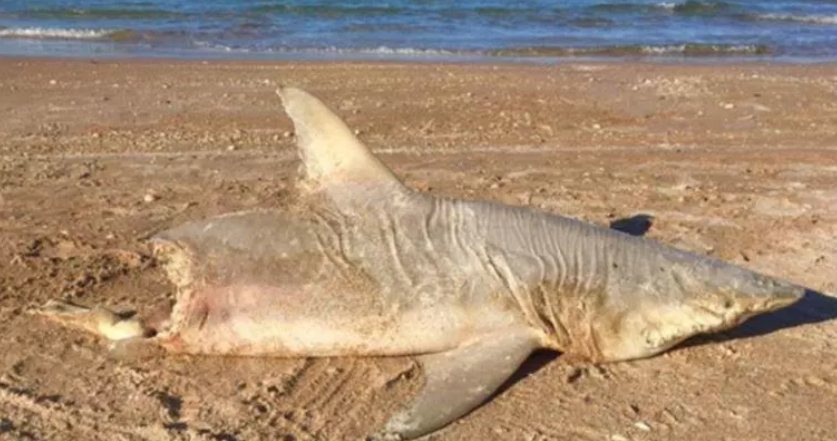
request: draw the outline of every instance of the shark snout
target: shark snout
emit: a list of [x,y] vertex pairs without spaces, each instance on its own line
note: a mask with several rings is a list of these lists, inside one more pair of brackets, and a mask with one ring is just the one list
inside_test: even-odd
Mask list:
[[805,294],[805,288],[785,281],[745,270],[740,270],[740,272],[727,281],[731,282],[723,290],[729,294],[727,305],[733,310],[738,312],[746,318],[759,314],[774,311],[788,306],[800,300]]
[[776,279],[756,274],[755,277],[756,281],[753,296],[762,301],[762,307],[760,312],[765,311],[771,311],[788,306],[798,301],[804,297],[806,290],[804,287],[785,281]]

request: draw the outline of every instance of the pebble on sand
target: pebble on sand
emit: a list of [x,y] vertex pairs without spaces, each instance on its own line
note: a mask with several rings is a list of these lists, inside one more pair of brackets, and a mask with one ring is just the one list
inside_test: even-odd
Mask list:
[[634,427],[641,430],[646,432],[651,431],[651,427],[646,423],[641,421],[637,421],[639,422],[634,423]]

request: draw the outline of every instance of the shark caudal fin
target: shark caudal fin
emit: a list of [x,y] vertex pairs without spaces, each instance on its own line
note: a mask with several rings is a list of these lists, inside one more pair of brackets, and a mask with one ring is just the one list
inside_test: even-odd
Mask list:
[[334,185],[353,184],[368,186],[402,187],[401,182],[361,141],[357,139],[343,121],[318,99],[305,91],[290,87],[282,87],[276,91],[281,98],[286,112],[292,120],[295,127],[299,152],[303,165],[305,183],[309,189],[316,191]]

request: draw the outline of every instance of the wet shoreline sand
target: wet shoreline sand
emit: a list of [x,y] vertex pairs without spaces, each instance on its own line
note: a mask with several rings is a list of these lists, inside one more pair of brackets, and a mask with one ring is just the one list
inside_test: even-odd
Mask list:
[[834,357],[837,330],[837,150],[837,65],[566,62],[552,66],[476,63],[194,61],[0,58],[0,333],[0,437],[91,440],[268,439],[357,439],[377,424],[410,393],[409,360],[269,360],[180,357],[125,363],[109,361],[104,343],[29,316],[25,311],[61,294],[81,302],[140,309],[170,295],[171,291],[141,240],[150,233],[184,221],[235,210],[284,205],[295,171],[292,128],[273,92],[279,84],[302,86],[321,96],[411,187],[438,195],[489,199],[528,206],[605,225],[635,215],[653,215],[651,238],[803,284],[822,294],[791,311],[747,325],[730,339],[711,337],[652,359],[593,368],[558,359],[535,366],[502,394],[433,439],[554,439],[611,440],[772,439],[795,440],[827,439],[837,432],[837,362]]

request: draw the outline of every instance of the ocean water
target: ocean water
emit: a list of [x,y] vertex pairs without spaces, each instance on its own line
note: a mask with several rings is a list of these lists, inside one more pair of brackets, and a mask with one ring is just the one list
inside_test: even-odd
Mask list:
[[494,58],[559,60],[571,57],[770,59],[797,61],[837,61],[837,0],[756,1],[752,0],[718,1],[687,0],[667,2],[639,0],[624,1],[466,0],[398,0],[384,1],[362,0],[205,0],[0,0],[0,55],[133,56],[300,58]]

